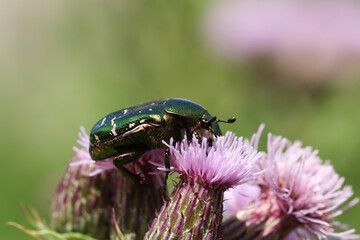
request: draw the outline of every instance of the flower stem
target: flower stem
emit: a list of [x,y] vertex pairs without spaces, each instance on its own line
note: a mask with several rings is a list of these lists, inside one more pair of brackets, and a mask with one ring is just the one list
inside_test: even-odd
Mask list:
[[176,187],[169,200],[163,207],[158,215],[155,219],[150,229],[146,234],[144,239],[179,239],[205,239],[209,240],[214,239],[221,239],[222,205],[223,199],[223,195],[225,188],[219,185],[213,186],[197,179],[188,177],[181,179],[179,183]]

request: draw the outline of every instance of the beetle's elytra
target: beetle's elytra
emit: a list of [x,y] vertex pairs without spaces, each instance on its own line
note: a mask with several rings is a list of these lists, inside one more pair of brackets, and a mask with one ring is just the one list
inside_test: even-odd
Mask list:
[[[182,99],[162,99],[141,104],[114,112],[104,117],[98,121],[92,129],[90,135],[90,154],[93,160],[102,160],[110,157],[114,157],[114,164],[125,176],[135,177],[122,166],[128,163],[136,160],[150,150],[164,147],[162,140],[169,142],[170,138],[173,138],[175,142],[182,140],[186,133],[190,139],[194,133],[199,139],[205,136],[208,138],[222,134],[217,121],[207,110],[198,104],[188,100]],[[230,119],[224,122],[232,122],[236,119]]]

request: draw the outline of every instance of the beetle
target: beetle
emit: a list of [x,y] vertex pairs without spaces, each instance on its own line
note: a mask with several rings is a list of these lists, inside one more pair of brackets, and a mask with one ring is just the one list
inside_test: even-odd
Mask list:
[[[148,102],[114,112],[102,118],[95,124],[90,133],[90,144],[89,149],[92,160],[102,160],[110,157],[114,157],[113,162],[123,175],[132,179],[136,182],[139,182],[136,176],[124,167],[125,164],[132,162],[136,160],[152,149],[165,148],[163,141],[169,142],[170,138],[174,138],[174,142],[182,141],[186,133],[188,139],[191,139],[193,134],[200,140],[205,137],[211,140],[214,136],[223,135],[217,122],[224,122],[231,123],[235,121],[235,117],[226,121],[218,120],[209,113],[205,108],[194,102],[183,99],[162,99]],[[169,149],[166,149],[164,159],[166,167],[169,167]],[[167,173],[165,179],[165,184],[167,179]]]

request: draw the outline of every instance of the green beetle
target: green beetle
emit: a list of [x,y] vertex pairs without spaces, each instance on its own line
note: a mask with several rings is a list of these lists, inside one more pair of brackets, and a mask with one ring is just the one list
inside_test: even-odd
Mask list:
[[[198,104],[188,100],[182,99],[162,99],[141,104],[114,112],[104,117],[98,121],[92,129],[90,135],[90,154],[93,160],[101,160],[111,157],[115,157],[113,161],[115,166],[126,176],[138,181],[134,175],[123,166],[134,161],[152,149],[166,148],[162,141],[169,142],[170,138],[174,138],[174,142],[181,141],[187,133],[188,139],[191,139],[193,134],[200,140],[203,136],[211,140],[213,136],[223,135],[217,122],[225,122],[230,123],[235,121],[235,117],[226,121],[217,120],[204,108]],[[165,152],[165,166],[169,168],[169,154],[168,149]]]

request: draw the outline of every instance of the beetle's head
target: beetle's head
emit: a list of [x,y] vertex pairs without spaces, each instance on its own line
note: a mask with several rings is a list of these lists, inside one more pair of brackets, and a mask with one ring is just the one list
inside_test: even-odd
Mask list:
[[203,137],[210,139],[214,136],[218,136],[222,135],[222,133],[218,123],[220,122],[227,123],[231,123],[235,122],[236,119],[234,117],[229,119],[225,121],[223,120],[219,120],[215,117],[214,117],[209,114],[205,114],[200,120],[199,122],[199,126],[197,127],[196,132],[200,138]]

